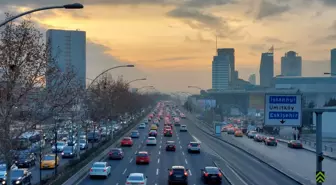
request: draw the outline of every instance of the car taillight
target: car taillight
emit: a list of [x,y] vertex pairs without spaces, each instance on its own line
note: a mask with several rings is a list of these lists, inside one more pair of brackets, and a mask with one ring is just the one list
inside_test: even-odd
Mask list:
[[131,184],[131,182],[126,182],[126,184]]
[[140,182],[139,184],[144,184],[144,182]]
[[200,147],[200,144],[198,144],[198,147]]
[[208,174],[208,173],[204,173],[204,174],[207,178]]
[[189,143],[188,147],[192,147],[191,143],[190,145]]
[[173,173],[171,170],[169,173],[170,176],[174,174]]
[[91,173],[93,171],[91,167],[90,169]]
[[102,170],[105,172],[106,172],[106,169]]
[[222,173],[219,172],[218,175],[220,177],[222,177]]
[[185,176],[188,176],[188,174],[186,170],[184,173]]

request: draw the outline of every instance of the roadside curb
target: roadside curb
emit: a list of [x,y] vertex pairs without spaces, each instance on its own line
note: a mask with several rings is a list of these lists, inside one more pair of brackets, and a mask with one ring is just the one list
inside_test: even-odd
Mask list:
[[[291,179],[297,183],[301,185],[306,185],[311,184],[313,183],[309,180],[299,176],[293,174],[293,175],[286,172],[282,169],[280,169],[269,162],[268,162],[264,160],[247,150],[228,141],[218,137],[216,137],[212,134],[209,133],[205,131],[197,124],[194,125],[206,134],[212,137],[220,140],[225,143],[238,149],[247,154],[253,158],[275,170]],[[296,180],[299,178],[301,180]]]

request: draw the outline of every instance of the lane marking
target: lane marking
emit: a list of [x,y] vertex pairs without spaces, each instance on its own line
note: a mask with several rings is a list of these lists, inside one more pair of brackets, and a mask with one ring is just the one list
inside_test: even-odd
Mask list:
[[159,169],[157,167],[156,171],[156,175],[160,174],[159,173]]
[[126,173],[127,169],[127,167],[123,172],[122,174],[124,175]]
[[192,176],[191,170],[189,168],[188,172],[189,171],[190,176]]
[[116,185],[119,185],[119,183],[116,183]]
[[161,145],[159,147],[161,150]]
[[182,144],[180,142],[179,140],[179,144]]
[[193,135],[192,136],[193,138],[196,142],[201,143],[202,143],[198,138]]
[[129,163],[130,163],[134,160],[133,159],[132,157]]
[[179,147],[182,149],[182,146]]
[[134,153],[137,154],[139,152],[137,151]]
[[141,147],[141,145],[139,145],[138,149],[142,148]]
[[185,158],[185,163],[188,164],[187,160]]
[[160,150],[159,152],[159,156],[161,154]]
[[185,155],[183,151],[182,153],[184,155]]
[[160,163],[160,159],[158,159],[157,163]]

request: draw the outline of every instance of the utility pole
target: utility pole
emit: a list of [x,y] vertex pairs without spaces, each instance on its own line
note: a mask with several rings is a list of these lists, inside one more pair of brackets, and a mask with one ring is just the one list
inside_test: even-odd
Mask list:
[[57,136],[58,138],[57,133],[57,123],[59,118],[57,117],[58,116],[54,117],[54,133],[55,139],[54,137],[55,152],[55,157],[54,161],[55,159],[55,165],[54,174],[56,177],[57,173],[58,162],[57,158],[58,154],[57,141]]

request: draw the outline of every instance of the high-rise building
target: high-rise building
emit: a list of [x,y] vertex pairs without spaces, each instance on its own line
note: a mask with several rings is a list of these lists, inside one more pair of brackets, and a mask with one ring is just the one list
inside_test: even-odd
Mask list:
[[253,85],[256,85],[256,75],[255,74],[251,74],[248,79],[249,83]]
[[214,56],[212,64],[212,89],[217,90],[225,90],[229,89],[229,85],[230,73],[230,61],[229,56],[225,55],[226,54],[222,54],[218,56]]
[[[86,88],[86,32],[82,31],[77,31],[59,30],[51,29],[47,31],[46,36],[51,48],[51,55],[56,62],[61,71],[66,71],[69,66],[72,67],[81,86]],[[50,81],[47,76],[47,88]]]
[[336,76],[336,48],[335,48],[331,50],[331,57],[330,61],[331,65],[330,68],[330,72],[332,76]]
[[284,54],[286,55],[282,57],[281,60],[281,75],[284,76],[302,76],[302,57],[297,55],[297,53],[293,51],[290,51]]
[[259,68],[260,78],[260,85],[264,87],[270,87],[272,83],[272,81],[274,74],[274,54],[269,52],[265,53],[262,53],[261,57],[260,70]]
[[224,55],[228,57],[230,70],[230,74],[229,81],[232,82],[233,82],[238,79],[238,71],[236,74],[235,67],[235,52],[234,48],[221,48],[217,49],[217,55],[220,56],[224,56]]

